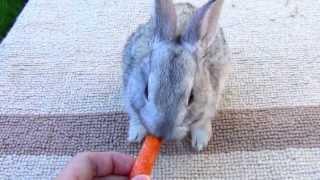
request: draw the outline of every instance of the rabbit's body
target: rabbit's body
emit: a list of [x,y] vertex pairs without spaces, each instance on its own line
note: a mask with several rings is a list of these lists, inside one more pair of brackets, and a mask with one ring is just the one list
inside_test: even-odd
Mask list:
[[[194,147],[200,150],[206,146],[211,136],[211,122],[214,118],[224,85],[225,80],[228,74],[230,63],[229,51],[221,28],[218,28],[214,39],[209,46],[197,51],[196,56],[197,56],[196,65],[190,60],[184,59],[193,59],[190,54],[184,51],[193,45],[187,43],[183,48],[160,41],[154,44],[155,38],[154,19],[151,18],[146,24],[140,25],[128,40],[123,53],[123,81],[125,102],[126,110],[128,111],[130,120],[128,139],[131,141],[139,141],[143,138],[147,131],[151,133],[166,139],[182,139],[190,130],[192,137],[192,143]],[[196,13],[196,8],[190,4],[186,3],[180,3],[175,5],[176,17],[176,27],[174,36],[179,37],[175,40],[178,42],[194,38],[189,35],[182,36],[187,31],[192,17]],[[163,56],[167,58],[159,57],[156,63],[150,60],[152,56]],[[151,74],[160,74],[160,79],[152,79]],[[183,103],[177,103],[177,101],[185,101],[187,97],[188,106]],[[180,59],[173,62],[166,59],[175,58]],[[189,91],[189,98],[184,95],[186,91]],[[157,94],[153,95],[153,89],[157,89]],[[160,67],[160,70],[153,70]]]

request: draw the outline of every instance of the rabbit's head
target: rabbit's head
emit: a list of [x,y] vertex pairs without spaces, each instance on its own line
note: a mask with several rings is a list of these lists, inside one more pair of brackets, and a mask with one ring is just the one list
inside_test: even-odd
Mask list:
[[185,121],[188,110],[194,101],[196,101],[197,95],[195,89],[195,80],[197,76],[201,76],[204,69],[203,65],[204,53],[215,37],[217,30],[217,24],[222,4],[222,0],[211,1],[206,4],[195,12],[189,21],[185,31],[180,34],[176,32],[177,27],[177,17],[173,3],[169,0],[155,0],[155,9],[152,22],[153,22],[154,31],[150,54],[144,60],[144,69],[147,74],[144,94],[146,102],[140,112],[142,122],[149,132],[168,140],[184,138],[189,129],[189,124]]

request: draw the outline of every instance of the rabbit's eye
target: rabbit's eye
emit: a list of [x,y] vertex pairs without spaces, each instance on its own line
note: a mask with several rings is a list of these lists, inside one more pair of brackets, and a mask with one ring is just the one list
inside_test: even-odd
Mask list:
[[188,100],[188,106],[192,103],[194,98],[193,91],[192,89]]
[[181,39],[182,41],[181,35],[178,35],[176,38],[176,42],[177,44],[181,44]]
[[148,98],[148,85],[147,83],[145,89],[144,94],[147,100]]

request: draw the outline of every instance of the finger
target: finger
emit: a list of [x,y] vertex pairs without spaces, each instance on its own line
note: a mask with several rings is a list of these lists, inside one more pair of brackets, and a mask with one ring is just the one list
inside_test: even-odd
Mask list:
[[84,153],[80,153],[73,158],[66,167],[61,173],[56,180],[71,180],[78,179],[80,180],[91,179],[95,177],[101,177],[113,174],[118,175],[128,175],[132,167],[134,160],[131,156],[113,152],[88,152]]
[[130,172],[132,168],[134,161],[132,157],[128,155],[115,152],[93,152],[88,154],[88,159],[90,160],[91,166],[93,166],[96,171],[96,176],[100,176],[115,175],[129,175]]
[[[110,176],[106,177],[96,178],[93,180],[127,180],[130,178],[123,176]],[[137,176],[131,179],[134,180],[151,180],[149,176],[144,175],[141,175]]]
[[149,176],[145,175],[139,175],[134,177],[133,176],[132,180],[151,180],[151,178]]
[[64,168],[56,179],[57,180],[82,180],[91,179],[96,175],[94,167],[92,167],[89,159],[88,158],[88,153],[80,153],[78,154],[70,160],[66,167]]
[[117,175],[113,176],[114,175],[110,176],[97,178],[93,179],[96,180],[129,180],[129,178],[125,176],[115,176]]

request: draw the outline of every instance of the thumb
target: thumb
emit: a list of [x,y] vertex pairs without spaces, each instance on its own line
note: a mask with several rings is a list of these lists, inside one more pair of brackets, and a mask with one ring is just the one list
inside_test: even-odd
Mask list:
[[149,176],[145,175],[139,175],[134,177],[133,176],[132,180],[151,180],[151,178]]

